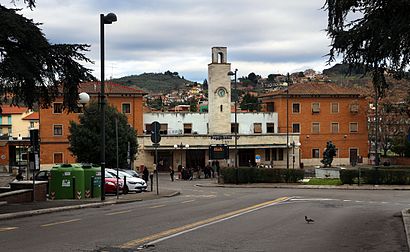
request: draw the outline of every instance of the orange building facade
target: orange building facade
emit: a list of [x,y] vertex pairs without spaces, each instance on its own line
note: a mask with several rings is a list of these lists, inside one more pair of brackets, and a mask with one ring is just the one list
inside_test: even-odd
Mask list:
[[[62,97],[57,99],[50,108],[40,110],[40,122],[39,133],[41,145],[40,150],[40,163],[42,169],[50,169],[54,164],[61,163],[71,163],[76,162],[75,156],[68,150],[69,144],[68,138],[70,121],[74,121],[78,122],[79,113],[69,113],[62,109]],[[107,103],[115,107],[119,111],[123,113],[127,116],[129,125],[135,129],[137,133],[143,131],[143,97],[146,93],[140,90],[110,82],[105,82],[105,92]],[[86,83],[81,83],[79,87],[79,93],[86,92],[92,101],[98,101],[100,92],[100,82],[88,82]]]
[[[368,164],[369,145],[368,147],[367,102],[364,96],[361,96],[359,92],[354,90],[341,87],[333,83],[314,83],[309,82],[290,85],[287,89],[279,90],[272,93],[261,96],[261,98],[268,111],[278,112],[278,129],[279,133],[300,133],[300,147],[295,151],[299,151],[300,157],[300,161],[305,166],[311,166],[322,165],[323,153],[326,148],[327,141],[331,141],[336,146],[337,152],[336,156],[333,161],[332,165],[348,165],[360,163]],[[294,143],[289,143],[291,148],[295,148]]]

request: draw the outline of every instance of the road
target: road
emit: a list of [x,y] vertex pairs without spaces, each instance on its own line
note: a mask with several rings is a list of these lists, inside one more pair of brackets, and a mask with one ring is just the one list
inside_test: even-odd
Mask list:
[[[194,185],[205,181],[178,181],[171,183],[163,175],[159,186],[182,191],[180,196],[155,200],[54,213],[0,222],[0,241],[3,251],[235,251],[407,251],[404,229],[399,212],[404,208],[410,207],[409,191],[373,191],[293,189],[234,188],[198,187]],[[305,215],[313,219],[315,223],[307,224],[304,219]]]

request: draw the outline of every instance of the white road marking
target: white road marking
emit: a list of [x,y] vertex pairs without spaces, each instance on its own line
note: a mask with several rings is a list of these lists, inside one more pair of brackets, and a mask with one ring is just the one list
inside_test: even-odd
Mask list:
[[42,225],[40,226],[43,227],[53,226],[55,225],[64,224],[74,222],[82,220],[80,219],[70,219],[72,220],[68,220],[59,222],[50,223]]
[[128,213],[132,211],[133,210],[126,210],[124,211],[115,212],[104,214],[107,216],[118,215],[119,214]]
[[0,227],[0,232],[2,232],[14,230],[18,228],[19,227]]
[[190,200],[189,200],[181,202],[182,204],[189,203],[195,201],[194,199]]

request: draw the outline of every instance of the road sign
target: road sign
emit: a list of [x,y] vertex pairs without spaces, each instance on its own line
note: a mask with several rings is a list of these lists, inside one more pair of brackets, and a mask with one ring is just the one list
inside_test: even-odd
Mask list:
[[209,148],[210,159],[212,160],[219,159],[228,159],[229,157],[229,146],[228,146],[224,144],[218,144],[216,145],[210,145]]

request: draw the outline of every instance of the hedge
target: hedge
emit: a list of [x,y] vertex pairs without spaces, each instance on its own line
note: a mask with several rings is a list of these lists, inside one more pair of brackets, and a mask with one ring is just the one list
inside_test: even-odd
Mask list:
[[279,169],[265,168],[245,167],[241,167],[237,169],[233,168],[222,168],[219,174],[223,177],[223,182],[228,184],[231,183],[238,183],[242,184],[247,183],[273,183],[296,182],[304,178],[304,170],[297,169]]
[[[373,169],[360,169],[360,183],[369,184],[376,184],[399,185],[410,185],[410,169],[398,168],[400,169],[392,168],[375,168]],[[359,179],[359,169],[345,169],[340,171],[340,179],[343,184],[349,184],[358,183]]]

